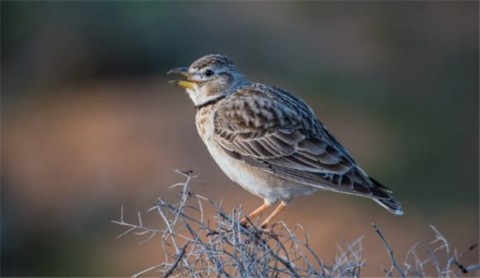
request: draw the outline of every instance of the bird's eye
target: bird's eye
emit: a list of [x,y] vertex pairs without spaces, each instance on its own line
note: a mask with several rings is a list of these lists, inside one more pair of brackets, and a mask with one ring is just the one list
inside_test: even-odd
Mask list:
[[214,73],[212,70],[208,69],[205,71],[205,75],[208,77],[212,76]]

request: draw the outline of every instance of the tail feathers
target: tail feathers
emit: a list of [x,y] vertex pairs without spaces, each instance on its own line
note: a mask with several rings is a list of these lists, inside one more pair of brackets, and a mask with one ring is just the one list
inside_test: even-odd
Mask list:
[[372,199],[385,208],[390,212],[396,215],[403,215],[403,212],[404,213],[400,204],[392,195],[392,191],[386,187],[384,186],[374,179],[370,177],[370,179],[373,183],[375,187],[372,191],[373,197]]
[[403,215],[404,213],[398,201],[392,197],[388,198],[376,199],[372,199],[375,201],[390,212],[396,215]]

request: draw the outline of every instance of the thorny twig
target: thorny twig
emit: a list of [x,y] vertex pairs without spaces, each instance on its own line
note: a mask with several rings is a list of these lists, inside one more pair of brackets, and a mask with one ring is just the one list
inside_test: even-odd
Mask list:
[[[135,278],[159,271],[163,277],[198,277],[211,276],[234,277],[267,277],[275,276],[300,277],[332,277],[337,276],[354,277],[352,269],[359,269],[363,266],[361,239],[357,240],[355,244],[348,246],[340,257],[350,258],[359,257],[353,263],[347,259],[335,263],[330,267],[321,261],[310,244],[308,235],[300,225],[292,229],[282,222],[278,222],[268,231],[258,228],[251,223],[248,228],[240,224],[243,214],[241,208],[236,208],[230,213],[224,211],[221,204],[203,196],[193,193],[190,187],[191,182],[195,177],[188,172],[176,171],[185,178],[184,182],[175,184],[170,188],[180,188],[179,201],[174,205],[159,198],[158,203],[146,212],[157,212],[164,224],[164,229],[153,229],[145,226],[139,212],[136,225],[125,221],[122,207],[119,221],[112,222],[125,227],[126,231],[120,234],[119,238],[132,233],[138,236],[146,236],[142,243],[148,242],[158,234],[160,238],[165,257],[165,261],[135,274]],[[214,219],[208,219],[203,215],[210,210],[214,211]],[[305,241],[298,239],[299,233],[304,235]],[[313,258],[315,265],[311,262],[309,258]]]
[[[460,263],[461,254],[458,254],[454,249],[453,253],[449,243],[446,239],[434,226],[430,225],[435,235],[435,239],[429,242],[420,242],[411,247],[408,251],[403,264],[404,268],[402,268],[395,258],[392,248],[383,235],[377,225],[373,224],[375,230],[383,242],[390,256],[392,263],[392,269],[394,268],[399,272],[402,277],[428,277],[432,276],[447,277],[458,277],[464,274],[474,273],[480,269],[480,264],[476,264],[465,266]],[[394,277],[392,270],[385,270],[387,276]],[[466,251],[468,252],[474,249],[478,245],[474,244]],[[454,266],[459,267],[456,270]]]
[[[133,277],[140,277],[158,272],[164,277],[208,277],[212,276],[231,277],[359,277],[366,260],[362,257],[362,236],[350,243],[345,243],[345,248],[339,247],[339,254],[332,265],[325,264],[318,256],[310,242],[310,237],[300,224],[290,228],[284,222],[278,222],[268,231],[256,227],[254,223],[250,223],[249,227],[240,224],[243,216],[241,208],[234,208],[230,214],[224,210],[221,203],[216,202],[209,198],[193,193],[190,186],[195,177],[191,171],[175,171],[186,180],[169,188],[180,188],[177,203],[170,203],[160,198],[156,205],[147,210],[148,213],[156,212],[165,226],[160,229],[149,228],[145,225],[140,212],[137,213],[137,223],[130,223],[124,219],[124,207],[121,208],[120,219],[112,222],[127,229],[116,238],[124,237],[129,234],[144,237],[140,244],[147,243],[158,235],[161,240],[161,247],[164,253],[164,262],[136,273]],[[391,247],[376,224],[373,224],[375,231],[381,238],[389,254],[392,264],[391,270],[386,270],[386,275],[393,277],[393,269],[397,270],[402,277],[411,276],[419,277],[432,276],[456,276],[454,269],[460,270],[459,274],[472,273],[480,269],[480,264],[466,266],[460,263],[460,255],[451,249],[445,238],[438,230],[431,226],[435,234],[435,239],[427,243],[418,243],[409,250],[402,267],[395,257]],[[426,266],[433,267],[437,273],[427,273]],[[213,219],[204,216],[213,212]],[[419,253],[423,250],[427,258]],[[440,259],[446,256],[446,261]],[[476,245],[468,250],[475,249]],[[299,239],[302,235],[304,240]]]
[[390,245],[386,240],[382,233],[375,223],[372,223],[372,225],[376,233],[378,234],[382,241],[389,254],[391,260],[395,269],[398,271],[401,276],[402,277],[406,277],[404,270],[401,268],[395,258],[393,250]]

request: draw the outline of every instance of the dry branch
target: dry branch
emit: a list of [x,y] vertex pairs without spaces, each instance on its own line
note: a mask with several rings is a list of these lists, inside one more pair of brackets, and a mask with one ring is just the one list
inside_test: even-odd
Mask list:
[[[176,203],[170,203],[158,197],[158,203],[149,209],[146,213],[157,213],[163,224],[164,228],[158,229],[150,228],[145,225],[140,211],[135,224],[125,220],[123,206],[120,215],[120,219],[111,222],[127,228],[117,239],[130,234],[142,237],[141,244],[149,243],[154,237],[159,237],[164,255],[164,262],[136,273],[134,277],[157,275],[164,277],[347,277],[360,277],[360,273],[365,263],[362,253],[362,236],[350,243],[346,243],[338,248],[339,252],[333,264],[326,264],[316,253],[314,247],[310,245],[310,236],[300,224],[290,227],[280,221],[272,226],[270,230],[264,230],[251,223],[247,227],[241,224],[243,213],[240,207],[235,208],[229,213],[222,208],[222,204],[211,199],[194,193],[190,185],[195,178],[191,172],[177,171],[185,180],[170,187],[180,189]],[[384,244],[392,262],[391,268],[385,271],[387,277],[393,277],[393,269],[397,270],[401,277],[422,277],[431,276],[454,277],[464,274],[479,275],[480,264],[466,266],[460,262],[461,255],[451,248],[444,236],[435,228],[431,226],[435,234],[435,239],[429,243],[421,242],[410,249],[403,263],[398,262],[390,245],[377,225],[372,225]],[[206,211],[213,211],[213,219],[206,217]],[[476,245],[470,249],[475,249]]]

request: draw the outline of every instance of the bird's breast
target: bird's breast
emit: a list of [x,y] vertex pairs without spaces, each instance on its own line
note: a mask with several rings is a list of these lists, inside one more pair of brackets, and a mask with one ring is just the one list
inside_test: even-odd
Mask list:
[[197,130],[199,134],[203,141],[207,144],[207,140],[212,138],[214,134],[214,111],[209,107],[205,107],[197,112],[196,117],[196,124]]

